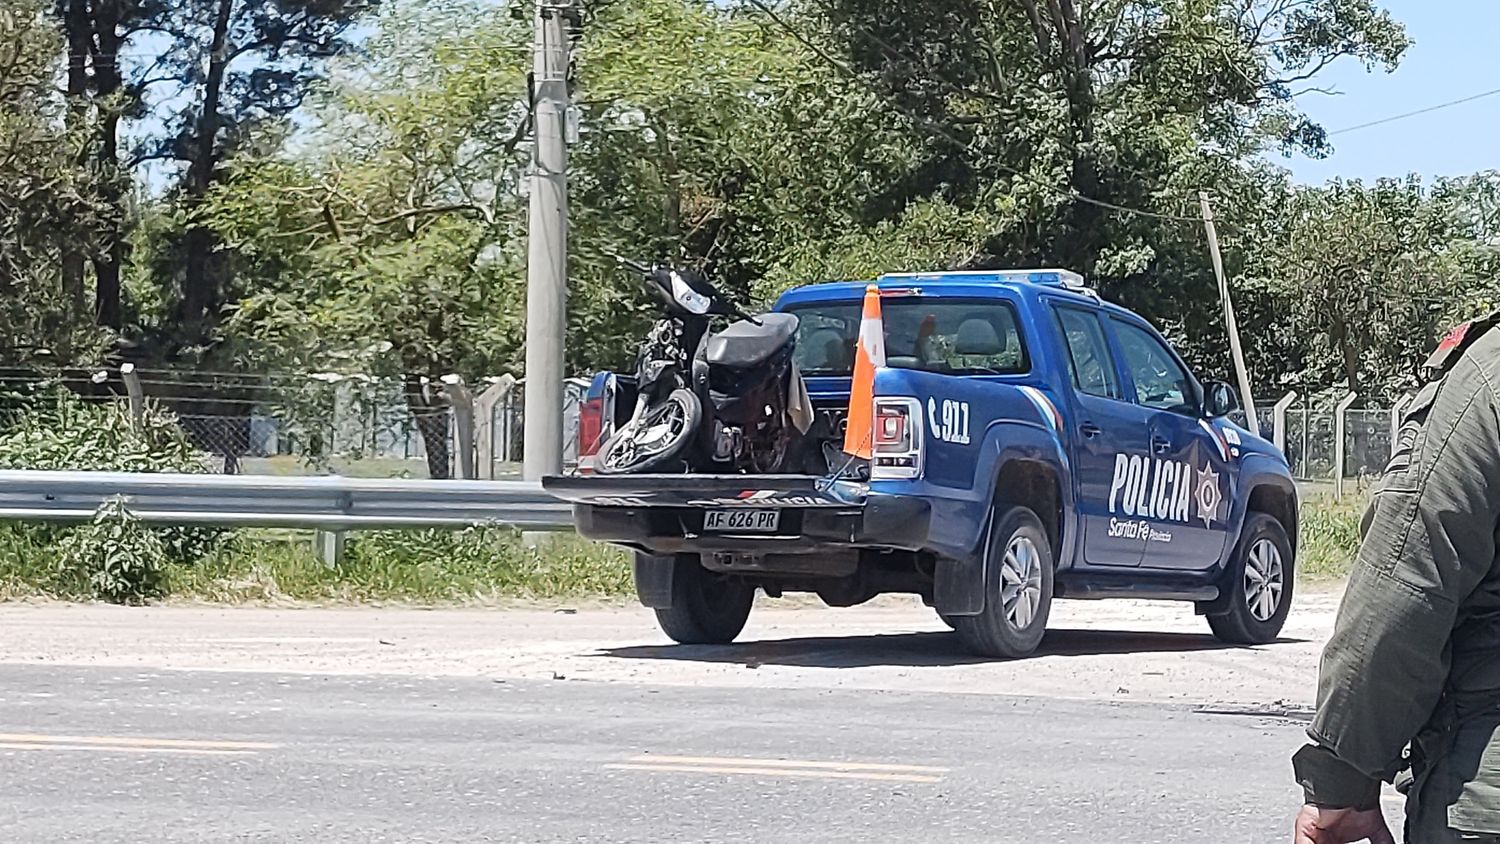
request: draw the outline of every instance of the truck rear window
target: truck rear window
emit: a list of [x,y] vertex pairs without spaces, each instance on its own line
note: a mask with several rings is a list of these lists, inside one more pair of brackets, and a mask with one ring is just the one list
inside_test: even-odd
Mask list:
[[[1031,365],[1012,304],[996,299],[924,299],[920,297],[892,297],[881,299],[888,367],[961,375],[986,374],[1012,375],[1028,372]],[[799,318],[795,359],[803,374],[814,376],[851,375],[863,302],[857,301],[814,303],[786,308]]]

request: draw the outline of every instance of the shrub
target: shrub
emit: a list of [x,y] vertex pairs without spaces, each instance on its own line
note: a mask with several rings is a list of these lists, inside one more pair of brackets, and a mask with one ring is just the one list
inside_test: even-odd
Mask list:
[[57,546],[59,581],[65,590],[87,597],[118,603],[138,603],[162,595],[167,566],[167,552],[159,537],[131,514],[119,498],[113,498],[102,504],[91,523],[69,533]]
[[[169,413],[150,407],[139,425],[134,423],[125,407],[117,403],[88,403],[65,392],[29,400],[23,412],[12,415],[10,425],[0,435],[0,469],[203,473],[209,471],[206,462]],[[175,526],[151,528],[170,559],[190,564],[203,558],[221,543],[228,531],[217,528]]]
[[170,414],[150,408],[139,426],[133,423],[127,410],[118,403],[88,403],[64,392],[31,402],[24,413],[18,413],[0,437],[0,469],[14,469],[200,473],[208,470],[205,462]]

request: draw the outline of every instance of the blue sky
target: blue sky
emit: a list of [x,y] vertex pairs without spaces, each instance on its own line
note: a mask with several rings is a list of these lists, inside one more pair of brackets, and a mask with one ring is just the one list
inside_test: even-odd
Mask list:
[[[1382,4],[1404,25],[1415,42],[1395,73],[1368,72],[1356,61],[1345,60],[1327,70],[1317,83],[1341,91],[1339,97],[1310,94],[1298,100],[1302,108],[1330,132],[1500,88],[1500,3],[1495,0],[1387,0]],[[1500,167],[1500,94],[1436,112],[1333,137],[1335,154],[1319,162],[1299,155],[1275,161],[1290,168],[1299,182],[1318,184],[1336,176],[1369,180],[1382,176],[1404,176],[1414,171],[1425,177],[1462,175]]]

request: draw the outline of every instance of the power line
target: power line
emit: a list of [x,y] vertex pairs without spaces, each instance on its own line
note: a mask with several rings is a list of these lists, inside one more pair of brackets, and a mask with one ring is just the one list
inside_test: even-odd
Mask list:
[[[1036,179],[1028,174],[996,161],[993,166],[1034,186],[1058,196],[1113,211],[1169,221],[1197,224],[1203,222],[1200,217],[1169,214],[1130,207],[1095,198],[1072,189],[1059,188]],[[861,74],[814,43],[761,0],[745,0],[775,23],[825,62],[867,88],[871,87]],[[983,154],[972,143],[961,140],[942,126],[908,109],[894,101],[888,99],[887,103],[919,126],[953,143],[965,151],[976,154]]]
[[1384,118],[1328,132],[1327,136],[1333,136],[1370,128],[1453,107],[1500,94],[1499,88],[1477,94],[1413,111]]
[[[513,53],[524,56],[529,55],[532,47],[522,44],[500,44],[492,45],[457,44],[436,46],[429,50],[392,51],[388,52],[363,50],[355,51],[341,50],[327,56],[305,57],[316,60],[345,59],[357,57],[381,60],[429,60],[443,53],[463,53],[484,56]],[[90,58],[109,60],[144,61],[155,57],[154,53],[91,53]]]

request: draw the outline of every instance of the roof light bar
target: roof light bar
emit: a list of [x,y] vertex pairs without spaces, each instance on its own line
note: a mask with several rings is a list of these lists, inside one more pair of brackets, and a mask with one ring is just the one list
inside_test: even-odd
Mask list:
[[949,278],[995,279],[1058,286],[1073,290],[1084,291],[1089,289],[1083,276],[1073,271],[1053,268],[1042,268],[1038,269],[982,270],[947,271],[915,273],[889,273],[881,276],[881,281],[912,280],[938,280]]

